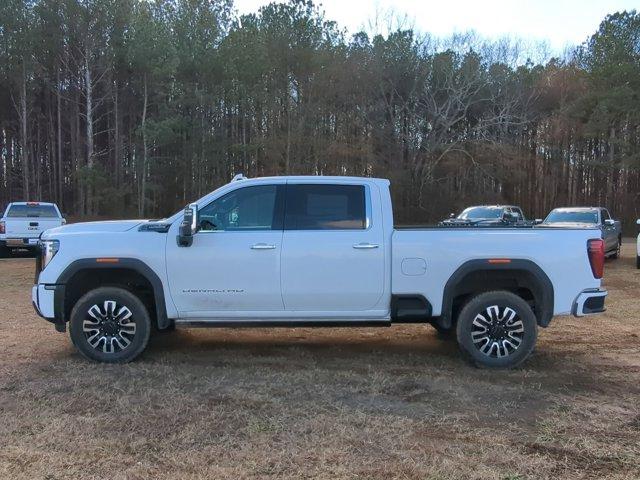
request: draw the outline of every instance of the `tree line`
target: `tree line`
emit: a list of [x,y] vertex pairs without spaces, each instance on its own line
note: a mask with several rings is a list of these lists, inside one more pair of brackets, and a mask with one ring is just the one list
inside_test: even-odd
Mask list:
[[253,14],[237,16],[231,0],[4,0],[0,6],[0,200],[55,200],[69,214],[79,217],[163,217],[227,181],[236,173],[254,176],[289,174],[377,176],[391,178],[397,222],[432,222],[469,204],[507,202],[521,205],[530,217],[540,217],[556,206],[605,205],[632,230],[640,191],[640,14],[633,10],[606,16],[595,33],[560,58],[549,58],[518,40],[487,41],[471,33],[442,40],[399,25],[382,33],[362,31],[351,36],[324,16],[319,7],[309,0],[269,4]]

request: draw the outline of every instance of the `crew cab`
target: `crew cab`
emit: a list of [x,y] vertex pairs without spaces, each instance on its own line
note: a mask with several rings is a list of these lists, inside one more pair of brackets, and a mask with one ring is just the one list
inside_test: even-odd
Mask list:
[[71,340],[84,357],[103,362],[127,362],[145,350],[152,327],[162,330],[177,327],[274,327],[383,326],[411,322],[432,324],[440,331],[454,332],[463,354],[479,365],[496,368],[512,367],[523,362],[534,348],[538,327],[547,327],[555,314],[581,316],[602,312],[607,292],[601,286],[604,261],[603,242],[597,229],[552,229],[529,226],[500,228],[395,228],[388,180],[352,177],[280,177],[249,179],[239,177],[164,220],[78,223],[44,231],[32,299],[37,312],[64,332],[68,323]]
[[56,204],[43,202],[13,202],[8,204],[0,221],[0,256],[7,256],[11,250],[20,249],[36,249],[40,234],[46,229],[58,227],[66,223],[64,218]]
[[565,207],[552,210],[544,220],[541,225],[552,227],[559,227],[564,228],[569,227],[580,228],[578,227],[596,228],[601,231],[601,237],[604,241],[605,245],[605,256],[613,258],[618,258],[620,252],[622,240],[622,231],[621,222],[612,218],[609,212],[606,208],[598,207]]
[[452,213],[449,218],[440,222],[439,226],[504,226],[519,223],[526,223],[527,221],[520,207],[511,205],[480,205],[466,208],[460,214],[456,215]]

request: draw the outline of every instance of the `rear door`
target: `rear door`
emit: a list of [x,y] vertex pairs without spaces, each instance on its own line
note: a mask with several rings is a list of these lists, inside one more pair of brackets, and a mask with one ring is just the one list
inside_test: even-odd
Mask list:
[[282,275],[281,279],[283,299],[286,311],[301,312],[302,316],[348,317],[367,316],[367,312],[376,311],[384,290],[384,257],[385,253],[382,221],[372,222],[370,184],[333,184],[324,182],[310,183],[297,183],[290,181],[287,186],[282,254]]

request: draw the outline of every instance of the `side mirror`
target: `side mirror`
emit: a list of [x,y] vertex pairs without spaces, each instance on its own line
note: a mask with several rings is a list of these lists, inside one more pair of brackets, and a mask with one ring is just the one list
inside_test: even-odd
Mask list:
[[[456,218],[456,214],[454,213],[450,213],[449,216],[450,219]],[[640,220],[639,221],[640,223]]]
[[640,220],[639,218],[636,222],[636,224],[640,226]]
[[613,226],[615,225],[615,221],[611,219],[608,219],[604,221],[604,224],[607,226]]
[[192,245],[193,241],[193,235],[197,232],[198,222],[198,208],[197,204],[193,203],[185,207],[183,220],[179,227],[179,233],[177,239],[178,246],[183,247],[188,247]]
[[543,221],[543,219],[540,219],[538,218],[534,220],[534,224],[537,225],[542,223]]

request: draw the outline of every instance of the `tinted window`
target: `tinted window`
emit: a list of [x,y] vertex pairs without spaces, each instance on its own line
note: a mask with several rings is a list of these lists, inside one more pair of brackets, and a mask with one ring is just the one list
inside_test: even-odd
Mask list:
[[293,230],[366,229],[365,186],[349,185],[329,185],[315,184],[313,185],[288,185],[287,190],[285,224],[285,229]]
[[471,207],[465,210],[457,217],[463,219],[482,219],[501,218],[503,213],[503,207]]
[[609,214],[608,210],[604,209],[602,209],[601,214],[603,223],[606,220],[612,219],[611,218]]
[[597,224],[597,212],[593,211],[552,211],[544,221],[543,223],[562,223],[567,222],[574,223],[580,223]]
[[207,231],[215,230],[236,231],[281,229],[281,222],[278,218],[282,209],[277,207],[278,189],[277,185],[265,185],[241,188],[231,192],[217,199],[199,211],[200,230]]
[[521,210],[522,209],[516,208],[512,208],[512,212],[519,218],[517,219],[523,220],[524,218],[524,216]]
[[35,204],[31,205],[27,204],[28,205],[12,205],[7,213],[7,217],[43,217],[54,218],[59,217],[57,210],[53,205],[41,205]]

